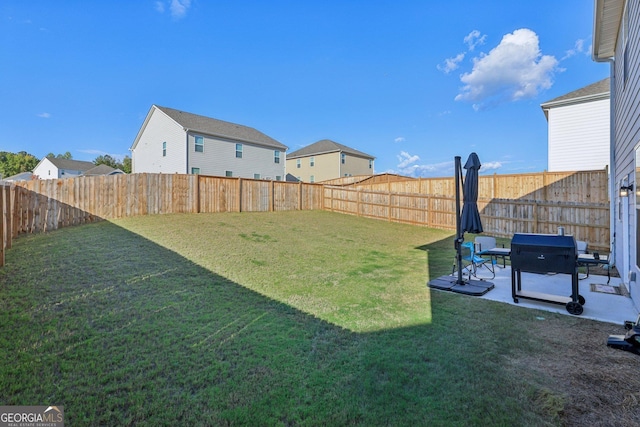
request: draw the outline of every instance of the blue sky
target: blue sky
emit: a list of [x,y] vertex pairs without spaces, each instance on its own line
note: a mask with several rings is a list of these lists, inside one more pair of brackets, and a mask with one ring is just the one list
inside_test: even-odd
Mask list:
[[520,173],[544,171],[547,167],[547,123],[539,104],[609,76],[609,66],[591,61],[593,2],[584,0],[396,1],[211,1],[199,0],[75,1],[1,0],[0,9],[0,151],[26,151],[38,157],[69,151],[77,160],[92,160],[105,153],[120,159],[126,155],[152,103],[253,127],[288,146],[289,153],[325,137],[375,156],[375,173],[389,172],[428,177],[453,175],[453,156],[465,158],[474,150],[483,164],[481,173]]

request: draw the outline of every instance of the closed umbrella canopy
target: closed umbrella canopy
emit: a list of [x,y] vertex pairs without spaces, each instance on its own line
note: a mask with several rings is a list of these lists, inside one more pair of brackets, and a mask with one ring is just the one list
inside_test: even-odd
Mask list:
[[463,186],[463,204],[461,218],[461,233],[467,232],[476,234],[484,232],[477,204],[478,196],[478,175],[481,164],[476,152],[471,153],[464,167],[467,170]]

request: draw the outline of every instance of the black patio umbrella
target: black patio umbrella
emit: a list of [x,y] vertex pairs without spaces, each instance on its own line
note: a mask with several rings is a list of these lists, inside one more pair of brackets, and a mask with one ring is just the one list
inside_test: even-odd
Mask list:
[[[454,242],[456,253],[457,277],[443,276],[432,280],[427,284],[433,288],[478,296],[484,294],[494,287],[493,283],[482,280],[464,279],[462,272],[462,253],[461,246],[464,241],[464,233],[468,232],[476,234],[483,232],[481,220],[477,204],[478,194],[478,172],[481,166],[480,161],[476,153],[471,153],[464,167],[467,171],[464,181],[462,176],[461,157],[455,156],[455,180],[456,224],[456,238]],[[463,201],[462,214],[460,210],[460,188],[462,184],[463,190]]]
[[472,152],[463,168],[467,170],[463,186],[463,203],[461,219],[461,233],[467,232],[476,234],[484,232],[477,204],[478,194],[478,174],[481,164],[477,154]]

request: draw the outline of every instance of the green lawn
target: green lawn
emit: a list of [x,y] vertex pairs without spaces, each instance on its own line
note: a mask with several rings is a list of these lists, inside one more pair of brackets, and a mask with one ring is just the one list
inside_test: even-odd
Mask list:
[[[145,216],[62,229],[51,233],[19,237],[7,254],[7,265],[0,270],[0,405],[64,405],[67,425],[429,425],[433,426],[558,425],[564,399],[536,373],[514,369],[512,361],[525,352],[530,358],[545,352],[543,339],[529,330],[539,312],[428,289],[427,279],[450,272],[454,253],[451,233],[318,211],[300,212]],[[544,314],[558,322],[577,322],[564,316]]]

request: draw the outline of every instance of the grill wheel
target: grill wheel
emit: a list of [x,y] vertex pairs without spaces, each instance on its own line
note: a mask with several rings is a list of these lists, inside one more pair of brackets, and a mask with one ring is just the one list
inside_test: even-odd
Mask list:
[[570,314],[575,315],[580,315],[583,313],[583,309],[582,305],[578,302],[571,301],[566,304],[566,309]]

